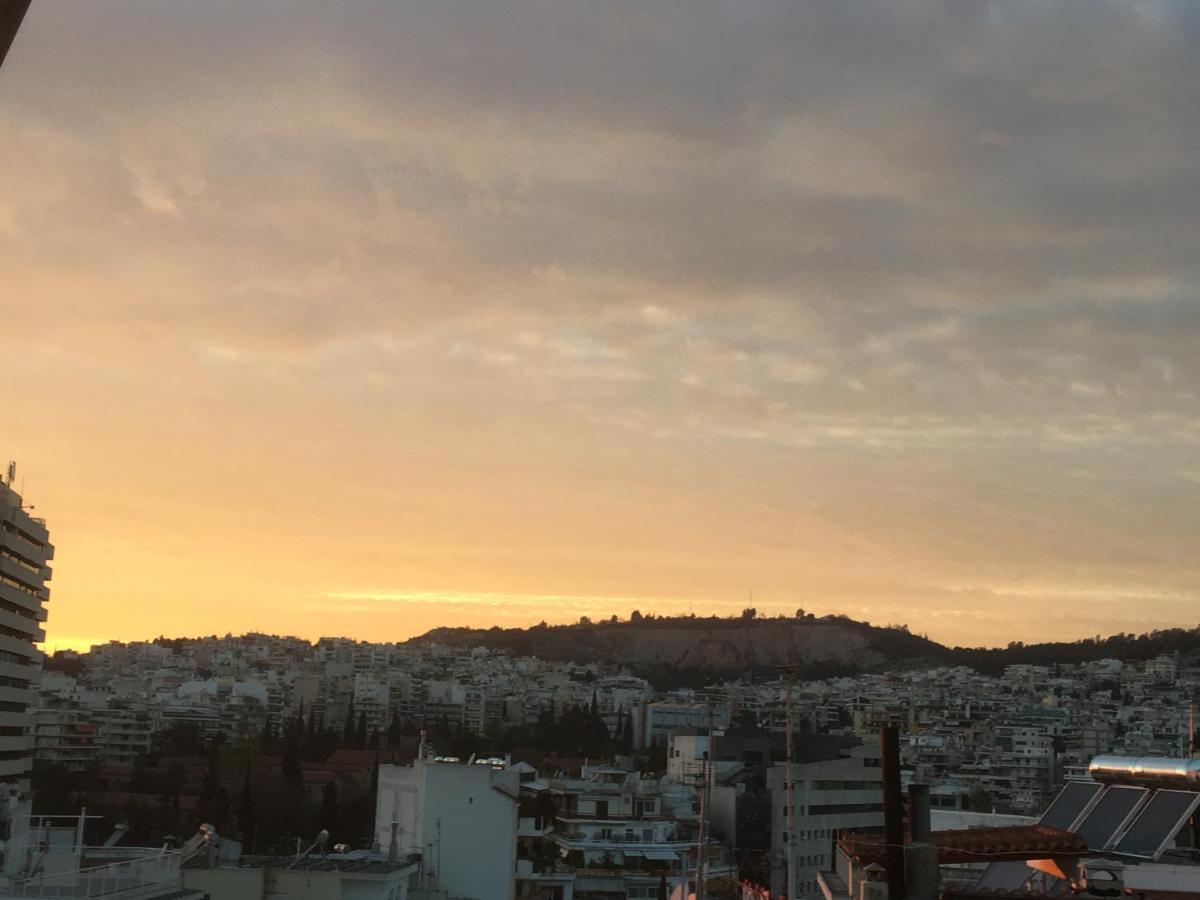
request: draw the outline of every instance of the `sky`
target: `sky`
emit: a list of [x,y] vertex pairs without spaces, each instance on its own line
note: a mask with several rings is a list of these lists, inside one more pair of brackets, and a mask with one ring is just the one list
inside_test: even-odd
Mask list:
[[46,647],[251,630],[396,641],[438,625],[510,626],[641,612],[841,613],[959,644],[988,646],[1197,624],[1200,597],[1200,3],[1145,0],[796,2],[792,0],[345,0],[109,0],[102,4],[35,0],[0,75],[0,385],[0,454],[19,461],[18,487],[49,523],[56,548]]

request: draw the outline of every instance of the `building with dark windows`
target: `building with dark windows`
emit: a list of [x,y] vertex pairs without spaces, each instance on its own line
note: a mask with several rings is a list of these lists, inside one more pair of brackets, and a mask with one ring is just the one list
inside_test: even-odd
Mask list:
[[28,793],[32,764],[34,739],[32,713],[41,670],[41,655],[35,644],[44,640],[45,605],[50,595],[46,583],[52,574],[48,563],[54,556],[45,522],[35,518],[13,487],[15,465],[10,463],[0,483],[0,784],[23,795]]

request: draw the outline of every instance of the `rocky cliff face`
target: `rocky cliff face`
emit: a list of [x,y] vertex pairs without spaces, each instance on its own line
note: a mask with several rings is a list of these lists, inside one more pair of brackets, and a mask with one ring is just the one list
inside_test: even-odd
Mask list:
[[897,663],[901,660],[943,658],[950,652],[945,647],[901,629],[878,628],[843,617],[827,617],[823,619],[705,619],[677,618],[504,630],[436,629],[414,640],[460,646],[479,646],[559,661],[623,663],[635,669],[669,667],[733,674],[748,670],[792,665],[802,667],[826,663],[838,668],[861,670]]

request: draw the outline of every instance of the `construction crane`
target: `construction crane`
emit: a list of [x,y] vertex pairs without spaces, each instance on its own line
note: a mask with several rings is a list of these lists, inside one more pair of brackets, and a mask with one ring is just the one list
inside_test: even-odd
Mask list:
[[0,66],[2,66],[5,58],[27,11],[30,5],[31,0],[0,0]]

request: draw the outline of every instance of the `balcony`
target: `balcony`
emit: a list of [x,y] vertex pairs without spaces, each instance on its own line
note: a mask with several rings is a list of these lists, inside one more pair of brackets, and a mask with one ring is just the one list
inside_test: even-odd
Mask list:
[[518,828],[518,837],[543,837],[552,833],[554,828],[553,820],[549,818],[533,817],[523,817],[519,819]]
[[695,838],[674,837],[660,840],[645,840],[639,835],[614,834],[606,836],[584,832],[554,832],[553,836],[556,842],[567,849],[590,850],[612,849],[619,851],[624,849],[653,850],[674,850],[694,848],[696,844]]

